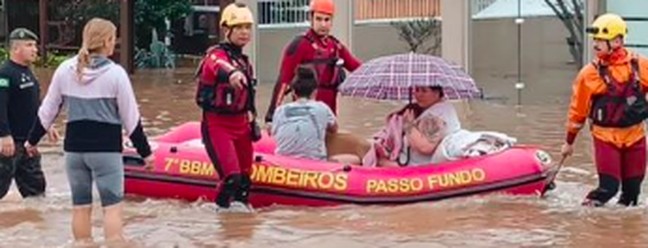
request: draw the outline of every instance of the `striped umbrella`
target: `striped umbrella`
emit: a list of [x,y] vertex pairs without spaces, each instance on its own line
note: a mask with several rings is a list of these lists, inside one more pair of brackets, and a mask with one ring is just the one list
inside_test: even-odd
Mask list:
[[451,100],[476,98],[481,96],[480,91],[471,77],[459,66],[436,56],[408,53],[381,57],[368,61],[348,76],[339,88],[341,95],[384,100],[411,100],[412,89],[417,86],[441,86],[447,99]]

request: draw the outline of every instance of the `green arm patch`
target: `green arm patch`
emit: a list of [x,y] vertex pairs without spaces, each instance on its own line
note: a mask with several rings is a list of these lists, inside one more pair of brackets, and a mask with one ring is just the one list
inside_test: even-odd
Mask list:
[[9,87],[9,79],[5,78],[0,78],[0,88],[4,88]]

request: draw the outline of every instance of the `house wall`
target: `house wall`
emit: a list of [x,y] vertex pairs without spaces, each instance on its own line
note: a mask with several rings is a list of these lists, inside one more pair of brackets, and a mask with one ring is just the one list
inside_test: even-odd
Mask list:
[[[522,79],[526,86],[522,93],[522,100],[527,103],[538,102],[549,95],[553,96],[566,95],[569,91],[564,88],[569,87],[577,69],[572,59],[565,41],[567,33],[561,22],[554,18],[536,18],[525,20],[522,31]],[[517,80],[517,27],[511,19],[501,20],[481,20],[472,22],[471,34],[473,38],[471,47],[472,57],[472,74],[479,86],[486,89],[486,96],[503,99],[510,103],[516,102],[517,92],[514,87]],[[375,24],[373,25],[355,25],[352,32],[353,52],[357,57],[365,61],[382,56],[399,53],[408,52],[407,44],[399,40],[397,29],[387,24]],[[261,29],[258,33],[259,37],[257,71],[261,83],[272,83],[276,81],[282,49],[297,34],[304,32],[306,28],[278,28],[276,29]],[[539,90],[545,93],[541,94],[530,94]]]
[[[574,63],[566,43],[567,31],[559,19],[553,17],[527,18],[522,26],[521,64],[522,72],[522,82],[526,85],[522,92],[522,103],[531,103],[545,101],[547,97],[556,97],[563,98],[569,95],[572,81],[578,70],[576,63]],[[517,92],[515,88],[518,72],[518,51],[517,26],[512,19],[501,19],[497,20],[485,20],[473,21],[472,32],[472,49],[473,67],[472,74],[479,86],[486,89],[486,95],[490,97],[501,98],[510,103],[517,103]]]

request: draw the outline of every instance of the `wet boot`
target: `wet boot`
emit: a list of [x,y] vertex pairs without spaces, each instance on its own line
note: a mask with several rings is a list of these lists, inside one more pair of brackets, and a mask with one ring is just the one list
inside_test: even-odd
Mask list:
[[238,201],[243,203],[248,205],[248,201],[249,193],[251,187],[251,183],[252,183],[249,175],[242,175],[240,184],[239,185],[235,194],[234,195],[234,201]]
[[243,211],[252,211],[252,208],[250,204],[248,199],[249,197],[249,193],[251,186],[252,183],[250,178],[249,175],[242,175],[241,180],[241,182],[237,190],[234,195],[234,202],[232,202],[242,206],[245,210]]
[[631,179],[627,179],[622,182],[621,196],[618,202],[618,204],[626,206],[636,206],[638,203],[638,195],[640,194],[640,190],[642,178],[633,178]]
[[616,178],[607,175],[599,174],[599,187],[592,191],[587,195],[585,201],[581,204],[584,206],[589,206],[598,207],[602,206],[606,203],[617,194],[619,187],[619,182]]
[[219,208],[230,208],[230,200],[234,195],[239,187],[241,180],[241,174],[232,174],[225,179],[222,183],[221,188],[216,198],[216,203]]

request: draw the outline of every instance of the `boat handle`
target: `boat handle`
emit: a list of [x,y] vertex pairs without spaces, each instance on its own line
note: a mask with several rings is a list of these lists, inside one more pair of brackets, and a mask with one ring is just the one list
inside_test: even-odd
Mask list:
[[139,156],[135,155],[123,155],[123,161],[124,165],[125,165],[144,166],[146,164],[144,160],[144,159]]

